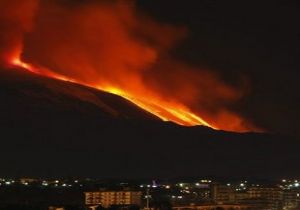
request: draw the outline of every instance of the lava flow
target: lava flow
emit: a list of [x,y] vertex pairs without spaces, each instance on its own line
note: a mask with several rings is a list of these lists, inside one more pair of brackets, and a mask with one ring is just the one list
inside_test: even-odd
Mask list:
[[218,129],[207,122],[200,117],[195,114],[191,112],[185,107],[179,104],[173,104],[154,98],[150,99],[148,98],[136,97],[132,94],[115,87],[107,87],[95,86],[88,84],[82,83],[70,78],[57,74],[45,69],[40,69],[21,60],[20,55],[16,55],[11,61],[11,64],[15,66],[20,67],[29,71],[33,73],[56,79],[77,83],[111,93],[125,98],[138,106],[143,109],[153,114],[161,119],[165,121],[171,121],[181,125],[187,126],[202,125],[210,127],[214,129]]
[[66,81],[77,83],[79,83],[72,79],[71,79],[59,74],[52,72],[45,68],[38,68],[32,65],[22,61],[21,57],[21,53],[20,51],[16,51],[18,52],[13,54],[15,54],[11,60],[10,58],[10,65],[22,68],[32,73],[56,79]]

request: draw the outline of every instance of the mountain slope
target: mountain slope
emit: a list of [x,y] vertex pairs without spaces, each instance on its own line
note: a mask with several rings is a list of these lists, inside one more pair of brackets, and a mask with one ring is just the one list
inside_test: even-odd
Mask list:
[[297,166],[300,156],[298,149],[300,145],[298,140],[294,138],[268,134],[246,133],[241,134],[214,130],[202,126],[184,127],[162,121],[128,101],[118,96],[75,84],[42,77],[17,69],[2,69],[0,73],[0,137],[1,141],[0,156],[2,169],[0,175],[5,176],[11,175],[26,176],[78,176],[101,177],[164,177],[213,175],[218,176],[234,176],[277,177],[298,175],[300,170]]
[[0,70],[0,89],[1,87],[0,98],[7,103],[2,103],[0,106],[2,114],[9,115],[13,118],[18,118],[27,117],[33,120],[40,115],[48,114],[61,115],[62,118],[65,115],[81,115],[88,116],[100,119],[124,119],[147,120],[159,120],[157,117],[147,112],[121,97],[97,90],[72,83],[57,80],[35,75],[22,69]]

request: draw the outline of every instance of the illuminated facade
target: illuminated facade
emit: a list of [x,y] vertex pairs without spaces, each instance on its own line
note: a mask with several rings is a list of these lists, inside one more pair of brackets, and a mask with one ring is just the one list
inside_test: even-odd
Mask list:
[[227,204],[238,203],[248,198],[249,196],[247,192],[245,190],[241,191],[237,190],[236,187],[234,187],[230,185],[223,185],[213,184],[211,188],[211,196],[214,202],[218,203],[219,204]]
[[85,204],[88,205],[100,205],[106,208],[113,205],[136,205],[140,206],[141,204],[141,192],[137,191],[98,191],[94,192],[85,192]]
[[263,209],[263,208],[271,210],[277,210],[282,209],[283,192],[282,191],[279,187],[262,187],[258,186],[256,187],[250,187],[248,191],[249,195],[249,199],[251,200],[253,204],[255,204]]

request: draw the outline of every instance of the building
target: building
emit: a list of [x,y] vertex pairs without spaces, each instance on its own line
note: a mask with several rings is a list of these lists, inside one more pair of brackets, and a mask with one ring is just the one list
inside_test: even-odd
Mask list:
[[234,203],[235,201],[234,189],[230,186],[225,185],[213,184],[211,190],[211,194],[213,201],[220,204],[227,203]]
[[211,197],[214,202],[218,204],[232,204],[239,203],[249,197],[248,193],[244,190],[243,191],[237,190],[237,188],[235,186],[229,185],[213,184],[211,187]]
[[282,209],[283,193],[282,189],[278,187],[254,186],[256,187],[250,187],[248,190],[249,197],[249,201],[250,201],[261,209],[268,210],[278,210]]
[[89,206],[92,205],[100,205],[106,208],[113,205],[136,205],[140,206],[141,204],[141,199],[142,193],[139,191],[98,191],[94,192],[85,192],[85,204]]
[[288,189],[290,190],[285,190],[283,193],[283,209],[289,210],[290,209],[300,209],[300,190],[298,189]]

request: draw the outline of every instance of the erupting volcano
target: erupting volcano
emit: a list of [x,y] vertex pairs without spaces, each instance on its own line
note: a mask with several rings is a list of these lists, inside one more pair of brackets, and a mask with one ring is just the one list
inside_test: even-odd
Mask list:
[[31,72],[48,77],[80,84],[121,96],[132,102],[141,108],[155,115],[165,121],[171,121],[184,126],[204,125],[216,129],[235,131],[245,131],[256,130],[254,126],[232,109],[229,106],[235,102],[243,96],[243,88],[232,86],[223,81],[221,77],[211,71],[197,68],[180,61],[172,57],[169,52],[175,49],[176,44],[188,34],[185,27],[171,26],[157,22],[148,17],[137,12],[134,3],[122,1],[106,1],[100,2],[90,1],[69,5],[70,1],[43,1],[31,0],[26,2],[17,0],[11,1],[5,0],[0,3],[1,8],[5,8],[5,13],[0,14],[1,28],[5,33],[0,36],[0,41],[6,44],[0,49],[2,63],[23,68]]
[[[91,87],[98,89],[121,96],[132,102],[140,107],[166,121],[172,121],[181,125],[191,126],[194,125],[204,125],[212,128],[217,129],[196,115],[190,112],[187,108],[182,105],[178,104],[173,104],[166,102],[162,100],[160,101],[154,97],[152,98],[143,98],[143,96],[135,96],[133,92],[133,94],[127,93],[121,89],[113,87],[107,87],[95,86],[88,84],[82,84]],[[20,59],[20,56],[16,56],[16,57],[12,59],[11,64],[25,69],[31,72],[45,76],[61,80],[74,82],[77,83],[82,83],[72,79],[68,78],[64,76],[53,73],[51,71],[41,70],[31,65],[24,62]]]

